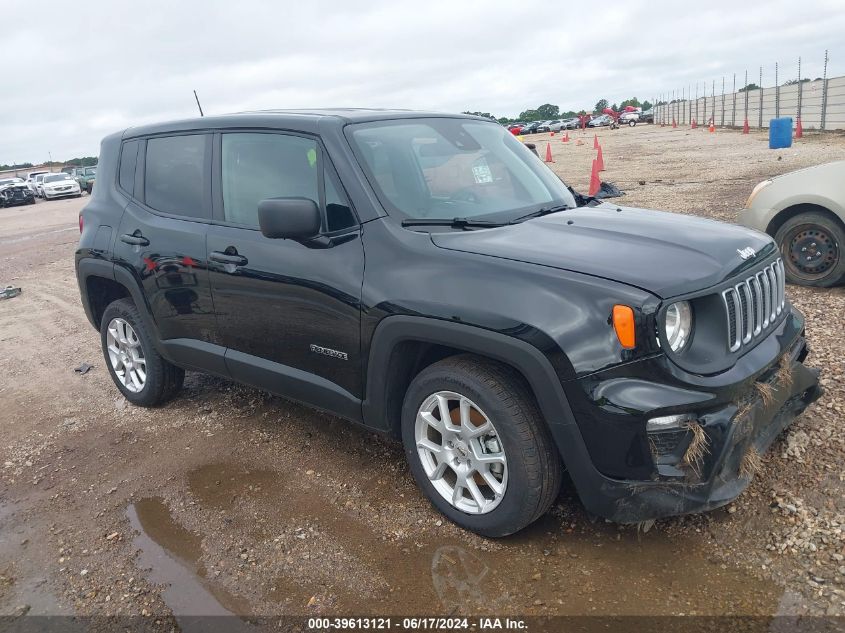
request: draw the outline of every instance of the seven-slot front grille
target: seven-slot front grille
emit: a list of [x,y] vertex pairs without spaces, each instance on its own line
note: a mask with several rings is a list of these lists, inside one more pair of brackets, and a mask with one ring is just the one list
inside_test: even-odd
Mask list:
[[731,352],[736,351],[765,332],[782,312],[785,304],[785,273],[782,259],[779,259],[738,284],[722,292],[722,297],[726,312],[728,331],[728,345]]

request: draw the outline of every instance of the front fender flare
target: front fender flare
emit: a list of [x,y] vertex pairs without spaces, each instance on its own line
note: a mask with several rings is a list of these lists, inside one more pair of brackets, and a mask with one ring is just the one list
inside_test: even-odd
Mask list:
[[580,494],[600,487],[604,478],[593,466],[559,378],[548,359],[536,347],[513,337],[474,326],[424,317],[397,315],[384,318],[375,329],[368,358],[365,398],[361,406],[365,425],[384,431],[391,430],[391,421],[387,419],[388,373],[389,360],[393,350],[400,342],[411,341],[443,345],[496,360],[509,365],[520,372],[531,386],[549,431]]

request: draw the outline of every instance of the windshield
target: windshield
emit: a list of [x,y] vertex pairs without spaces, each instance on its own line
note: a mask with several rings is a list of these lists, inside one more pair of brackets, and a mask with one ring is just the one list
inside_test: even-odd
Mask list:
[[356,155],[381,202],[390,214],[401,218],[428,219],[475,218],[488,215],[490,220],[507,221],[545,207],[562,205],[574,207],[575,201],[568,189],[536,156],[503,127],[496,124],[468,119],[448,118],[422,118],[368,123],[351,126],[351,139]]
[[87,175],[95,175],[96,173],[96,167],[90,167],[85,169],[84,174]]
[[43,182],[53,182],[65,180],[71,180],[71,175],[64,173],[59,174],[51,175],[44,177]]

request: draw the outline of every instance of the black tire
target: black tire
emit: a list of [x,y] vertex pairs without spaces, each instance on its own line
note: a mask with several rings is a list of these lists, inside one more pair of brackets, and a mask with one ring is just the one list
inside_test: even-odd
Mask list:
[[[106,365],[117,388],[131,404],[146,407],[154,407],[165,403],[174,397],[180,390],[184,381],[184,370],[163,359],[157,351],[135,304],[130,299],[121,299],[111,303],[105,310],[101,322],[101,345]],[[130,325],[138,337],[146,362],[146,380],[142,389],[137,392],[130,391],[123,385],[113,369],[107,349],[108,324],[115,318],[121,318]]]
[[[488,537],[503,537],[523,529],[544,514],[557,497],[561,485],[562,471],[561,460],[530,389],[523,377],[510,367],[474,355],[460,355],[430,365],[414,378],[406,394],[402,411],[402,438],[411,471],[417,483],[435,507],[457,525]],[[507,460],[508,483],[501,501],[494,509],[484,514],[470,514],[456,508],[435,489],[425,472],[416,447],[415,427],[417,412],[427,398],[438,391],[451,391],[469,398],[483,410],[495,427]]]
[[630,120],[628,123],[629,127],[635,127],[637,122],[634,120]]
[[[845,229],[836,219],[821,212],[805,212],[789,219],[776,231],[775,240],[782,253],[787,281],[793,284],[820,287],[829,287],[845,280]],[[805,252],[804,248],[810,248],[811,256],[819,258],[810,264],[803,264],[801,260]]]

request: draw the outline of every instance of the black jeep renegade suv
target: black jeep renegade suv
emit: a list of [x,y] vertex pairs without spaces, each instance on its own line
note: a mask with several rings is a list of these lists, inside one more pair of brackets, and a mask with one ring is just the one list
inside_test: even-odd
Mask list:
[[817,371],[805,368],[804,320],[785,298],[783,264],[773,241],[764,234],[704,219],[598,203],[574,194],[505,128],[477,117],[353,109],[328,111],[270,111],[204,118],[130,129],[103,139],[97,188],[81,214],[76,269],[85,311],[101,335],[104,356],[116,386],[131,403],[153,407],[177,395],[186,369],[208,372],[294,399],[402,438],[413,476],[435,506],[460,526],[494,537],[513,533],[541,516],[555,499],[566,468],[587,510],[616,521],[629,522],[720,507],[741,493],[773,438],[819,395]]

